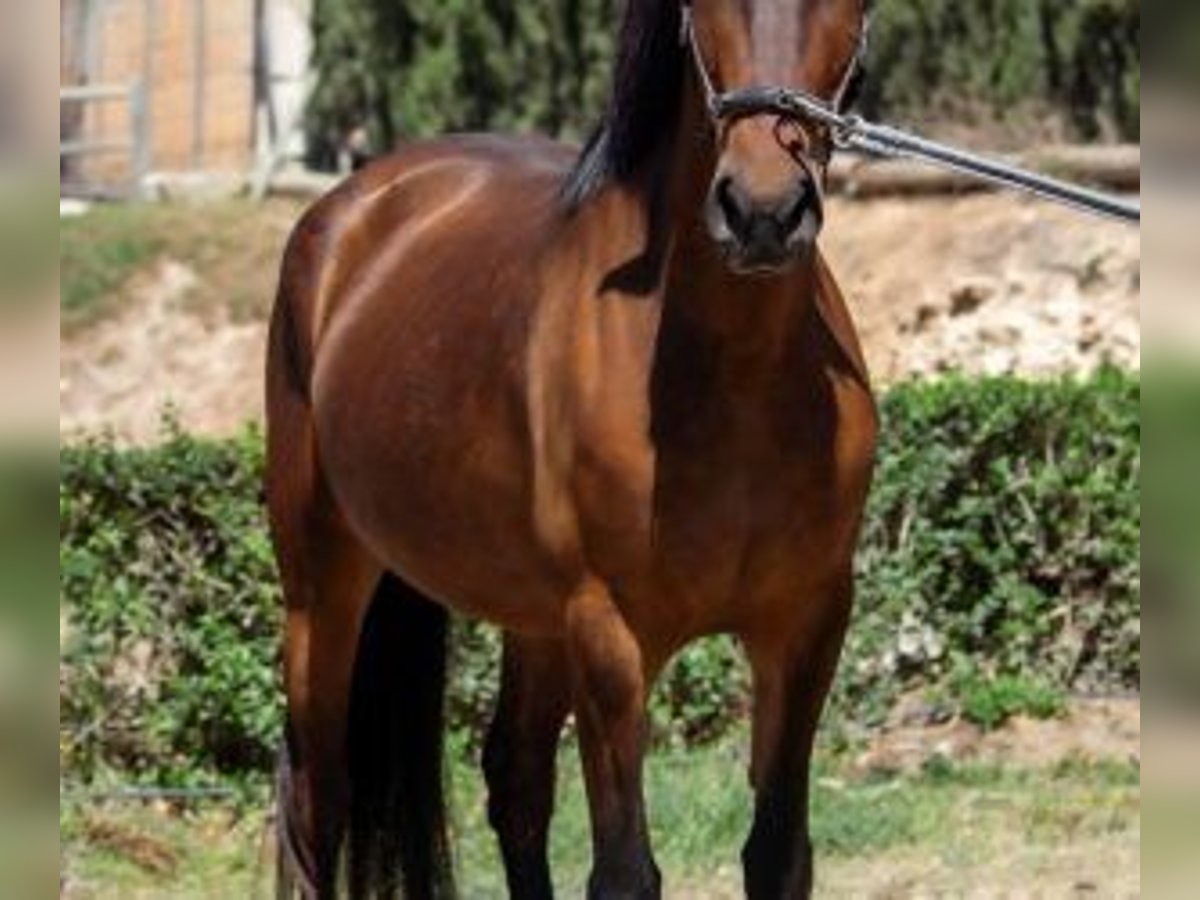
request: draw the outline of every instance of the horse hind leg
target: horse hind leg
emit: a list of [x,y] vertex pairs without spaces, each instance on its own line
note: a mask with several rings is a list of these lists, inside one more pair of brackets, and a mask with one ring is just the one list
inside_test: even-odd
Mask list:
[[447,613],[398,578],[386,572],[351,531],[328,489],[317,453],[307,386],[311,341],[302,325],[313,299],[306,286],[316,281],[308,243],[290,247],[271,329],[267,373],[267,505],[286,606],[284,676],[288,707],[286,753],[282,760],[279,799],[281,895],[287,896],[293,879],[306,899],[335,896],[345,844],[349,847],[349,886],[352,897],[393,897],[402,885],[410,900],[452,897],[454,892],[441,779]]
[[[285,663],[288,700],[288,726],[280,793],[280,846],[304,897],[329,898],[336,896],[340,873],[346,871],[350,897],[388,898],[402,895],[417,900],[438,900],[454,896],[442,771],[448,614],[393,574],[381,571],[357,546],[321,544],[324,565],[316,568],[305,606],[289,606]],[[287,877],[281,881],[281,894],[287,891]]]
[[316,895],[315,878],[311,866],[305,862],[307,855],[304,842],[296,830],[297,817],[288,813],[296,808],[295,788],[293,783],[294,755],[292,748],[294,741],[289,728],[281,745],[278,757],[275,780],[274,810],[275,862],[275,900],[294,900],[298,895],[310,897]]
[[321,898],[335,896],[341,850],[349,819],[350,783],[346,750],[350,696],[358,644],[364,615],[379,578],[379,569],[356,545],[327,533],[312,545],[321,549],[284,578],[286,603],[285,684],[288,702],[287,729],[280,795],[281,847],[288,851],[305,895]]
[[349,699],[362,621],[382,571],[347,528],[324,483],[318,462],[307,403],[288,381],[286,367],[280,363],[276,339],[268,372],[268,410],[266,500],[285,604],[284,683],[287,701],[286,738],[280,764],[278,814],[281,860],[306,897],[331,897],[335,893],[341,846],[348,820],[349,788],[345,748]]
[[485,745],[483,766],[489,790],[488,817],[499,841],[511,899],[516,900],[551,900],[553,893],[548,860],[548,837],[555,796],[556,758],[562,728],[570,708],[569,676],[563,646],[559,641],[524,638],[508,632],[504,639],[501,685],[496,711]]

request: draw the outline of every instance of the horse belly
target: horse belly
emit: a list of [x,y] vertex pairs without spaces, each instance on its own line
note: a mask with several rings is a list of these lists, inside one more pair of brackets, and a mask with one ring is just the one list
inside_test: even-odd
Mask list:
[[543,633],[556,629],[560,620],[563,590],[550,559],[541,553],[530,523],[526,494],[519,478],[499,477],[488,462],[474,457],[483,450],[452,449],[411,431],[364,434],[360,441],[343,439],[329,463],[327,476],[338,505],[357,534],[383,564],[452,609],[517,631]]
[[314,412],[322,467],[337,504],[359,537],[379,561],[449,607],[518,631],[543,633],[557,629],[566,588],[555,561],[538,540],[532,517],[532,489],[524,421],[519,402],[505,387],[511,379],[502,353],[464,361],[462,347],[413,332],[411,317],[408,332],[388,335],[386,325],[357,331],[351,328],[332,338],[315,383]]

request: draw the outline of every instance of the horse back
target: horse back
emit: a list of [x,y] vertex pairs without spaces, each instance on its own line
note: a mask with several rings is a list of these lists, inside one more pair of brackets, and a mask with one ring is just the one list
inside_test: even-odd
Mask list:
[[[273,312],[270,367],[285,376],[289,389],[308,400],[318,346],[353,281],[365,270],[375,269],[386,256],[395,257],[396,242],[402,235],[427,230],[428,219],[446,214],[445,194],[468,194],[488,182],[504,181],[505,189],[491,191],[517,224],[508,234],[544,225],[548,211],[557,206],[557,192],[575,154],[571,148],[543,138],[461,135],[440,140],[415,143],[362,169],[312,204],[294,227],[284,252],[277,296]],[[459,275],[471,260],[450,260]],[[528,237],[523,239],[523,255],[528,255]]]

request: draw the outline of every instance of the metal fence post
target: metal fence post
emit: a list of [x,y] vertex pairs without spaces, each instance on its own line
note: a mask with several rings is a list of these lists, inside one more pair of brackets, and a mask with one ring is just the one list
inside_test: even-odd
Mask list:
[[205,147],[207,84],[208,15],[205,0],[192,0],[192,124],[191,168],[198,171],[203,168]]
[[143,90],[144,118],[141,134],[144,146],[142,163],[147,175],[152,168],[154,159],[154,144],[155,56],[158,46],[159,0],[143,0],[142,92]]
[[138,80],[129,87],[129,108],[131,131],[133,190],[134,195],[140,198],[145,198],[147,193],[147,177],[150,173],[151,163],[149,140],[150,136],[149,127],[148,92],[144,80]]

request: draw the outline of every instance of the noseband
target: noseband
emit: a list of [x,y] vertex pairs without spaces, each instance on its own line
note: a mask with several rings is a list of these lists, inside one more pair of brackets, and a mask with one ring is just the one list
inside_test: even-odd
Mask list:
[[706,63],[696,33],[691,0],[683,0],[680,44],[690,52],[705,99],[709,115],[718,127],[740,119],[764,115],[776,115],[780,121],[813,127],[826,137],[831,148],[842,148],[848,145],[848,136],[858,118],[840,113],[840,107],[865,55],[869,30],[864,26],[860,34],[858,49],[831,101],[826,101],[806,91],[778,86],[751,86],[723,92],[717,91]]
[[681,0],[680,45],[691,55],[711,119],[718,133],[728,121],[763,115],[777,116],[777,131],[790,122],[804,131],[821,135],[822,160],[781,140],[803,166],[805,156],[826,167],[831,150],[849,149],[883,158],[910,158],[1003,187],[1016,189],[1076,208],[1129,223],[1140,223],[1140,203],[1135,203],[941,143],[890,126],[874,123],[841,111],[848,90],[864,59],[870,22],[865,19],[856,54],[830,102],[802,90],[773,86],[754,86],[719,93],[714,86],[695,32],[692,0]]

